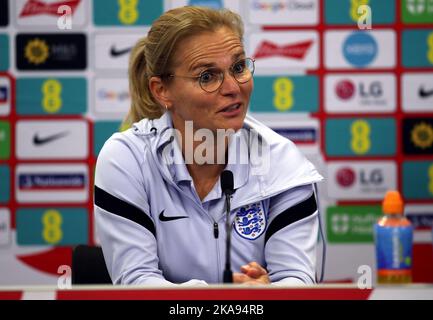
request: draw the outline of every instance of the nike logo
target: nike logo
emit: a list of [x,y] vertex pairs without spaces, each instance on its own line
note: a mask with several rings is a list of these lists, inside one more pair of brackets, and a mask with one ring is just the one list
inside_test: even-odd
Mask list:
[[132,49],[132,47],[124,49],[118,50],[116,49],[114,45],[112,45],[110,50],[110,54],[112,57],[116,57],[129,53]]
[[424,87],[420,87],[419,90],[419,96],[422,98],[427,98],[433,95],[433,89],[431,90],[425,90]]
[[33,137],[33,142],[36,146],[40,146],[53,141],[61,138],[69,134],[69,132],[65,131],[66,132],[62,132],[52,135],[41,138],[37,132]]
[[171,221],[185,218],[188,218],[188,216],[173,216],[169,217],[164,215],[164,211],[166,210],[162,210],[160,214],[159,215],[159,220],[163,222]]

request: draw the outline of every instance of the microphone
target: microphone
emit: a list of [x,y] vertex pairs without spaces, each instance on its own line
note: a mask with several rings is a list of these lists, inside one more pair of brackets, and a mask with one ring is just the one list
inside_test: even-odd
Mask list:
[[221,175],[220,182],[221,180],[221,188],[226,197],[226,255],[225,268],[223,274],[223,283],[233,283],[233,274],[231,268],[231,260],[230,256],[231,246],[231,235],[230,212],[230,202],[231,196],[234,192],[234,186],[233,173],[228,170],[224,170]]

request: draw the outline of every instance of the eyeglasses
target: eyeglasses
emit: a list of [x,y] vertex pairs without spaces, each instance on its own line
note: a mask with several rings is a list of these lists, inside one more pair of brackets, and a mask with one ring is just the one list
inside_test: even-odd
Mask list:
[[[210,68],[203,71],[197,76],[185,76],[172,74],[166,75],[169,77],[175,77],[195,79],[199,82],[200,87],[205,91],[209,93],[214,92],[220,88],[224,80],[225,72],[216,68]],[[255,68],[254,64],[255,60],[251,58],[246,58],[238,61],[233,64],[229,69],[230,73],[238,83],[242,84],[248,82],[252,77],[254,73]]]

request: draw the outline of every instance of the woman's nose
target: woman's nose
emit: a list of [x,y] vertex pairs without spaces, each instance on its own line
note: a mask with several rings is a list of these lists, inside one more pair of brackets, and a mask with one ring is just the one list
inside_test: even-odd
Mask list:
[[224,76],[220,89],[221,94],[225,95],[230,94],[238,94],[240,91],[240,85],[238,82],[231,73],[232,72],[227,71]]

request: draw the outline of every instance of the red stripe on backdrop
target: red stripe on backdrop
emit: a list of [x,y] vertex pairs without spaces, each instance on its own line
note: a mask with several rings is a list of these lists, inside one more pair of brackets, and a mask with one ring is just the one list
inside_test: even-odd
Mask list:
[[413,282],[420,283],[433,283],[433,244],[415,243],[413,247],[413,268],[412,272]]
[[157,300],[364,300],[368,299],[373,289],[341,288],[328,288],[324,289],[320,288],[305,289],[295,288],[293,289],[207,289],[164,290],[142,290],[66,290],[57,292],[57,300]]
[[21,300],[23,292],[21,291],[16,291],[4,292],[0,291],[0,301],[5,300]]

